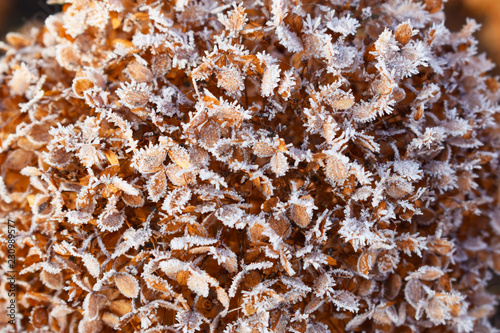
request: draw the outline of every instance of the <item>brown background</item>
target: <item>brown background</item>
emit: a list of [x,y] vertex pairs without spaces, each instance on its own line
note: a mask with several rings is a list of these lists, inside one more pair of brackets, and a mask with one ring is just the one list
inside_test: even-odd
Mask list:
[[46,4],[46,0],[0,0],[0,36],[4,37],[7,32],[15,30],[18,30],[27,23],[34,20],[39,23],[43,22],[47,16],[61,10],[61,6],[49,5]]

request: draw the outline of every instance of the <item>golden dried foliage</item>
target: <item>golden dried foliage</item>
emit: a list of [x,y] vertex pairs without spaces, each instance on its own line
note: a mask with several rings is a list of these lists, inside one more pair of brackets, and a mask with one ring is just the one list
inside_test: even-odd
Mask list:
[[[25,35],[11,32],[2,48],[0,91],[0,204],[2,221],[16,221],[18,331],[89,332],[358,332],[485,332],[493,330],[487,319],[494,311],[495,298],[484,288],[493,273],[500,273],[499,82],[487,74],[493,64],[476,52],[475,23],[470,21],[458,32],[450,32],[443,24],[442,0],[293,1],[247,1],[237,5],[222,5],[217,1],[75,0],[66,2],[63,12],[49,17],[42,28]],[[7,275],[8,222],[1,227],[0,275]],[[7,293],[0,293],[0,305],[8,301]]]

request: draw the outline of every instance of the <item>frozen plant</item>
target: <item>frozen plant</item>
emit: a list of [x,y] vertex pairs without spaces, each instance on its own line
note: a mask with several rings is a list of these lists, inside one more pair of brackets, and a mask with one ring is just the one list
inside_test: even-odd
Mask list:
[[[43,27],[28,34],[8,33],[0,64],[1,105],[0,120],[0,204],[2,221],[16,220],[18,331],[35,332],[288,332],[493,332],[488,319],[494,313],[497,300],[485,287],[494,274],[500,273],[499,82],[487,73],[494,65],[477,51],[477,23],[470,19],[458,33],[447,30],[441,0],[339,0],[325,1],[277,0],[232,2],[208,0],[61,0],[63,11],[48,18]],[[5,287],[7,272],[7,223],[1,225],[0,276]],[[1,320],[0,332],[14,332],[17,328]],[[3,287],[0,304],[10,301]]]

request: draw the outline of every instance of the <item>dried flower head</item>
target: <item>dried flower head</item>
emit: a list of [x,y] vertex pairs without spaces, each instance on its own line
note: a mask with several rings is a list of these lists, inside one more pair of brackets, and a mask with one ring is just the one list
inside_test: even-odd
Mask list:
[[[449,31],[443,24],[442,0],[287,1],[246,1],[236,5],[211,0],[187,1],[72,0],[51,2],[65,3],[62,12],[49,17],[42,29],[33,29],[29,35],[8,34],[1,59],[0,200],[2,214],[0,276],[17,269],[17,328],[0,318],[3,331],[78,332],[347,332],[494,332],[489,322],[497,300],[485,287],[495,272],[500,274],[499,82],[486,74],[493,66],[484,55],[477,55],[476,24],[472,19],[458,32]],[[12,269],[9,253],[10,232],[8,218],[16,222],[16,263]],[[10,301],[8,292],[1,292],[0,305]]]

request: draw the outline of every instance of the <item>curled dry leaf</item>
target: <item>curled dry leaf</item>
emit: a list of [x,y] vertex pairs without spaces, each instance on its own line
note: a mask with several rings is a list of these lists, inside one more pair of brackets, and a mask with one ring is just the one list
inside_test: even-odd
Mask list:
[[167,294],[171,294],[173,292],[172,288],[168,283],[167,281],[157,276],[152,275],[148,275],[145,277],[145,281],[148,287],[165,293]]
[[78,327],[78,333],[96,333],[101,332],[103,326],[101,321],[99,320],[91,320],[87,318],[84,318],[79,322]]
[[369,252],[364,252],[359,256],[357,265],[357,269],[360,274],[366,277],[368,276],[370,271],[373,267],[376,261],[377,257],[376,253],[368,251]]
[[5,168],[17,171],[20,171],[30,163],[33,157],[33,153],[22,149],[17,149],[13,151],[7,156],[7,160],[6,160],[3,165]]
[[142,207],[145,201],[144,196],[141,191],[141,193],[138,195],[130,195],[126,193],[123,193],[122,196],[122,200],[129,206],[134,208],[137,207]]
[[436,298],[432,298],[428,303],[425,311],[430,320],[434,323],[439,325],[440,324],[444,324],[446,319],[448,318],[448,314],[449,310],[445,303],[440,300]]
[[125,220],[125,216],[122,212],[114,211],[105,211],[100,215],[97,223],[99,227],[101,230],[110,231],[115,231],[120,229],[120,228],[123,224]]

